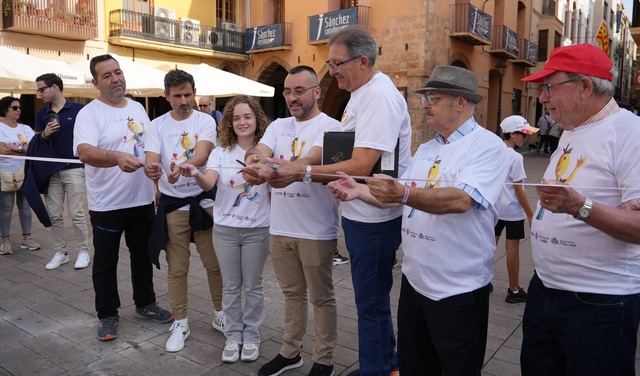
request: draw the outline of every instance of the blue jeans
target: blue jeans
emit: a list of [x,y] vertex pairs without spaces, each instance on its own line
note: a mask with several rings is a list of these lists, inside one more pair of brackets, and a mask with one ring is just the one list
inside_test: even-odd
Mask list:
[[383,223],[366,223],[355,221],[342,217],[342,224],[345,236],[346,246],[350,255],[352,279],[358,316],[359,357],[360,375],[365,376],[381,375],[388,376],[391,371],[397,369],[397,354],[395,348],[396,344],[391,315],[390,294],[393,282],[392,271],[396,251],[401,244],[401,217]]
[[521,368],[523,376],[534,375],[635,375],[634,369],[636,346],[636,337],[640,316],[639,310],[640,294],[626,295],[621,296],[587,293],[579,293],[546,288],[535,273],[530,283],[523,320],[523,341],[521,349]]

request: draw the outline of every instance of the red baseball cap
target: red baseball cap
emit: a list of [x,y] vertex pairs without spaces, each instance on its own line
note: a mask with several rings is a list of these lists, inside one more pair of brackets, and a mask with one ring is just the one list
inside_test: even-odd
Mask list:
[[542,83],[545,77],[559,71],[581,74],[602,78],[611,81],[613,76],[610,71],[612,67],[612,62],[606,54],[596,46],[585,43],[584,44],[572,45],[561,47],[554,49],[545,64],[542,70],[524,78],[521,80],[527,82]]

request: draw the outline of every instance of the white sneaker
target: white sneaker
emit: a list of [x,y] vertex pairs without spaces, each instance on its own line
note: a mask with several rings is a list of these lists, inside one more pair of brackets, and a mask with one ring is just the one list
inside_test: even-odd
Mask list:
[[214,311],[214,318],[212,322],[212,324],[213,328],[225,334],[225,324],[226,318],[223,311],[215,311],[215,308]]
[[85,268],[89,265],[90,261],[90,256],[88,252],[79,252],[74,266],[75,269],[81,269]]
[[67,254],[63,252],[56,252],[52,259],[51,260],[45,267],[46,270],[52,270],[57,268],[63,264],[67,263],[69,262],[69,258]]
[[11,254],[12,252],[10,240],[7,237],[6,239],[2,239],[0,246],[0,255]]
[[40,249],[40,244],[36,242],[33,238],[29,237],[28,238],[23,240],[21,244],[21,249],[27,249],[30,251],[34,251]]
[[181,320],[175,320],[170,328],[171,334],[169,338],[166,343],[166,350],[169,352],[175,352],[179,351],[183,349],[185,340],[189,337],[190,331],[187,320],[186,318]]
[[245,342],[242,349],[241,356],[241,360],[247,362],[251,361],[255,361],[259,356],[259,343]]
[[238,361],[239,357],[239,344],[236,342],[230,342],[226,344],[222,354],[222,361],[226,363],[233,363]]

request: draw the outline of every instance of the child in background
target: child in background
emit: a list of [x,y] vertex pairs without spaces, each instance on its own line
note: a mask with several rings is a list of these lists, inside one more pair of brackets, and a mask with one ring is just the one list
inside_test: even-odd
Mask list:
[[530,126],[525,118],[515,115],[504,119],[500,125],[504,134],[505,143],[509,149],[509,158],[510,168],[506,183],[497,205],[499,220],[495,227],[496,245],[503,230],[506,226],[506,239],[505,244],[509,286],[505,300],[508,303],[518,303],[526,301],[527,294],[519,285],[519,242],[525,237],[524,224],[525,216],[531,225],[533,211],[528,201],[522,184],[526,176],[522,155],[514,150],[514,146],[520,147],[524,145],[528,136],[536,133],[540,129]]

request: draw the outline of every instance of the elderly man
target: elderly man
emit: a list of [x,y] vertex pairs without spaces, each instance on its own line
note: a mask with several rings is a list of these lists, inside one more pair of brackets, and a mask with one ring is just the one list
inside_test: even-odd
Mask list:
[[[340,88],[352,93],[342,117],[341,131],[355,131],[354,147],[351,159],[336,164],[320,166],[282,166],[282,170],[297,172],[298,180],[309,179],[320,183],[335,179],[320,174],[335,174],[338,170],[353,175],[365,176],[370,175],[377,160],[391,155],[399,141],[399,173],[403,174],[410,161],[411,126],[406,101],[389,78],[374,66],[378,51],[375,41],[369,33],[360,27],[348,27],[333,35],[329,42],[329,56],[326,62],[330,74],[335,77]],[[395,349],[395,336],[391,319],[390,292],[393,283],[392,272],[396,251],[400,244],[401,208],[378,208],[362,201],[346,202],[342,209],[342,224],[347,248],[351,258],[351,269],[358,315],[359,362],[360,369],[354,374],[367,375],[388,375],[397,369],[397,355]]]
[[357,198],[378,206],[392,206],[405,205],[402,220],[402,231],[404,258],[402,265],[403,274],[398,312],[398,359],[400,375],[480,375],[486,346],[489,300],[489,284],[493,275],[493,258],[496,248],[493,229],[498,219],[496,204],[502,189],[502,183],[506,179],[508,167],[507,149],[500,139],[476,123],[473,117],[475,107],[484,97],[477,93],[477,77],[467,69],[451,66],[436,66],[425,88],[421,89],[426,124],[437,132],[436,138],[419,147],[410,166],[401,179],[406,185],[376,174],[380,179],[367,179],[367,185],[355,185],[353,180],[346,178],[329,184],[337,196],[346,200]]
[[523,320],[523,338],[521,361],[522,375],[634,375],[637,330],[640,317],[640,168],[637,155],[640,144],[640,119],[629,111],[619,108],[614,99],[610,58],[589,43],[556,48],[541,71],[522,80],[541,84],[543,91],[539,101],[549,109],[550,117],[565,129],[558,144],[563,152],[553,154],[541,185],[536,187],[540,199],[536,209],[531,231],[532,252],[536,270],[529,286],[529,293]]
[[120,243],[123,233],[130,253],[130,267],[136,318],[147,318],[159,323],[173,322],[173,315],[157,305],[153,282],[153,272],[148,249],[149,236],[155,209],[153,184],[145,175],[141,158],[144,147],[145,128],[149,125],[149,119],[144,109],[139,103],[125,98],[126,80],[118,62],[109,54],[95,56],[90,63],[90,70],[93,77],[92,83],[99,91],[99,96],[79,111],[75,124],[73,147],[80,159],[85,165],[89,213],[93,232],[94,258],[92,274],[95,296],[95,304],[99,320],[98,339],[102,341],[112,340],[117,337],[118,313],[120,306],[117,271]]
[[216,123],[219,124],[222,118],[222,112],[215,110],[215,97],[209,96],[203,96],[198,99],[198,107],[201,112],[206,113],[213,117]]

